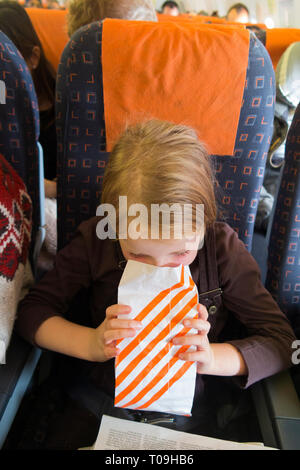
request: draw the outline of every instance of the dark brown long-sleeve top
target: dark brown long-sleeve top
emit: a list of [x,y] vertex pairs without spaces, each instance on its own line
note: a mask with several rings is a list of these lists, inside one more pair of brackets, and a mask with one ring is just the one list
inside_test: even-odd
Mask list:
[[[261,283],[259,269],[256,263],[236,234],[227,224],[218,221],[210,231],[210,235],[215,237],[215,255],[219,285],[222,290],[222,303],[215,314],[209,316],[211,327],[209,337],[211,342],[229,342],[237,347],[243,356],[248,368],[248,377],[238,378],[238,382],[241,387],[247,387],[257,381],[287,368],[291,366],[292,345],[295,337],[287,319]],[[54,269],[45,275],[41,282],[32,289],[19,306],[16,328],[21,335],[34,344],[35,334],[41,323],[51,316],[60,315],[64,316],[69,309],[71,301],[81,288],[90,288],[89,306],[90,326],[97,327],[103,321],[107,307],[117,303],[117,289],[125,265],[119,243],[110,239],[100,240],[96,234],[96,226],[99,219],[95,217],[81,224],[72,242],[58,253]],[[91,375],[97,385],[114,397],[114,359],[103,363],[88,363],[93,371]],[[206,265],[211,266],[214,261],[205,241],[204,247],[198,253],[197,257],[190,266],[192,276],[200,294],[205,288],[203,281],[203,266],[201,266],[201,251],[207,249]],[[230,331],[224,335],[228,321],[233,316],[245,327],[246,337],[237,340]],[[198,375],[196,390],[203,391],[203,379]],[[72,315],[67,318],[72,319]]]

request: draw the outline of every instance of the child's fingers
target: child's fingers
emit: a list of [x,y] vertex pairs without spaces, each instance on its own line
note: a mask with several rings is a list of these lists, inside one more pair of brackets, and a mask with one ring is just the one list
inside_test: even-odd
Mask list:
[[185,319],[183,322],[184,327],[191,328],[198,330],[198,334],[203,335],[207,335],[210,330],[211,326],[211,324],[207,321],[203,319],[199,318],[188,318],[190,319]]
[[200,334],[204,334],[207,335],[209,331],[211,326],[209,322],[199,318],[195,319],[190,318],[183,321],[184,326],[188,328],[193,328],[197,330]]
[[194,352],[189,351],[189,352],[182,353],[178,354],[178,357],[182,360],[189,362],[197,362],[199,359],[199,353],[198,351],[194,351]]
[[116,342],[114,342],[104,348],[104,351],[107,359],[110,359],[115,357],[119,355],[120,351],[116,346]]
[[205,350],[201,351],[202,350],[198,350],[196,351],[189,351],[182,353],[178,354],[178,357],[182,360],[190,362],[194,362],[201,363],[205,361],[206,361],[207,353]]
[[109,344],[114,341],[126,338],[135,336],[136,335],[138,330],[134,328],[121,328],[119,329],[112,329],[105,331],[104,336],[104,344],[108,345]]
[[206,347],[208,343],[207,338],[202,335],[186,335],[184,336],[176,337],[172,339],[172,343],[175,345],[180,345],[182,346],[187,345],[191,346],[192,345],[196,346],[200,348]]
[[197,309],[199,314],[199,318],[201,318],[201,319],[206,321],[208,317],[208,313],[207,308],[203,305],[199,303],[198,305],[197,303]]
[[131,319],[113,318],[111,319],[107,319],[106,328],[109,330],[129,328],[141,329],[143,326],[142,322]]
[[124,318],[124,319],[119,317],[123,314],[127,314],[131,312],[131,306],[115,304],[111,306],[106,309],[106,318],[102,325],[103,341],[106,349],[109,348],[110,354],[114,354],[110,357],[116,357],[116,353],[115,349],[112,353],[112,345],[117,341],[126,338],[130,337],[134,337],[137,333],[143,326],[142,322],[137,321],[132,319]]
[[129,314],[131,311],[131,307],[127,305],[124,305],[116,304],[111,306],[106,309],[106,318],[108,319],[112,318],[116,318],[121,314]]

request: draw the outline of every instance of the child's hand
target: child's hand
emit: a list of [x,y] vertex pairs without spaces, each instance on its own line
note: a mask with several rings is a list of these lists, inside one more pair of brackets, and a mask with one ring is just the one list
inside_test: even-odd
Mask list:
[[178,345],[193,345],[197,347],[196,351],[181,353],[178,357],[183,360],[188,361],[193,361],[197,362],[197,373],[206,374],[210,373],[214,367],[214,358],[213,349],[212,349],[207,336],[210,329],[210,324],[207,320],[208,314],[206,307],[198,303],[197,307],[199,314],[197,319],[184,320],[183,324],[185,327],[197,329],[199,333],[182,336],[178,336],[172,340],[173,344]]
[[142,329],[143,323],[133,320],[118,318],[119,315],[131,313],[131,306],[120,305],[116,304],[107,308],[106,313],[106,318],[98,328],[94,330],[92,346],[94,360],[98,362],[103,362],[117,356],[119,353],[117,346],[117,340],[135,336],[138,330]]

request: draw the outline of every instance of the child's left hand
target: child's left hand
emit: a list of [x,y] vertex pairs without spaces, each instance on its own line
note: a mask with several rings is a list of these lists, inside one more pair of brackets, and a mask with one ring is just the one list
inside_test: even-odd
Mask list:
[[207,309],[204,305],[198,304],[197,307],[199,314],[197,319],[184,320],[183,324],[185,327],[197,329],[199,333],[182,336],[174,337],[172,341],[174,345],[193,345],[197,347],[197,350],[192,352],[186,352],[178,355],[179,358],[186,361],[193,361],[197,362],[197,373],[202,374],[210,374],[214,368],[214,353],[207,336],[210,329],[210,323],[207,321],[208,315]]

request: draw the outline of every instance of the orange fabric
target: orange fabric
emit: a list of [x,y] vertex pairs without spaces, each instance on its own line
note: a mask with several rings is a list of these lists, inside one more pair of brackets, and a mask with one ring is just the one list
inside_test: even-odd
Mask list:
[[267,28],[265,24],[244,23],[230,22],[226,22],[227,25],[235,26],[239,26],[244,28],[252,26],[253,27],[257,27],[262,29],[267,30]]
[[53,67],[55,71],[57,70],[61,55],[69,39],[67,32],[66,19],[67,10],[63,10],[32,8],[25,9],[26,10],[31,20],[37,34],[40,40],[46,57]]
[[227,24],[227,20],[223,18],[214,17],[206,16],[200,16],[200,15],[195,17],[196,20],[200,20],[205,23],[223,24]]
[[206,143],[210,152],[214,154],[232,155],[242,102],[249,54],[249,30],[229,26],[166,22],[157,23],[116,20],[104,20],[103,32],[102,53],[104,104],[107,142],[107,148],[109,152],[127,124],[134,123],[143,119],[156,118],[192,126],[198,133],[199,138]]
[[247,23],[243,25],[247,26],[251,26],[260,28],[264,30],[267,30],[267,26],[263,23],[257,23],[255,24],[251,23]]
[[181,14],[177,16],[165,15],[166,14],[157,13],[158,22],[159,21],[180,21],[185,20],[203,23],[207,23],[226,24],[227,20],[224,18],[213,17],[202,15],[197,15]]
[[290,28],[275,28],[273,29],[268,29],[266,36],[266,47],[270,55],[274,67],[275,69],[282,55],[291,43],[300,41],[300,29]]

